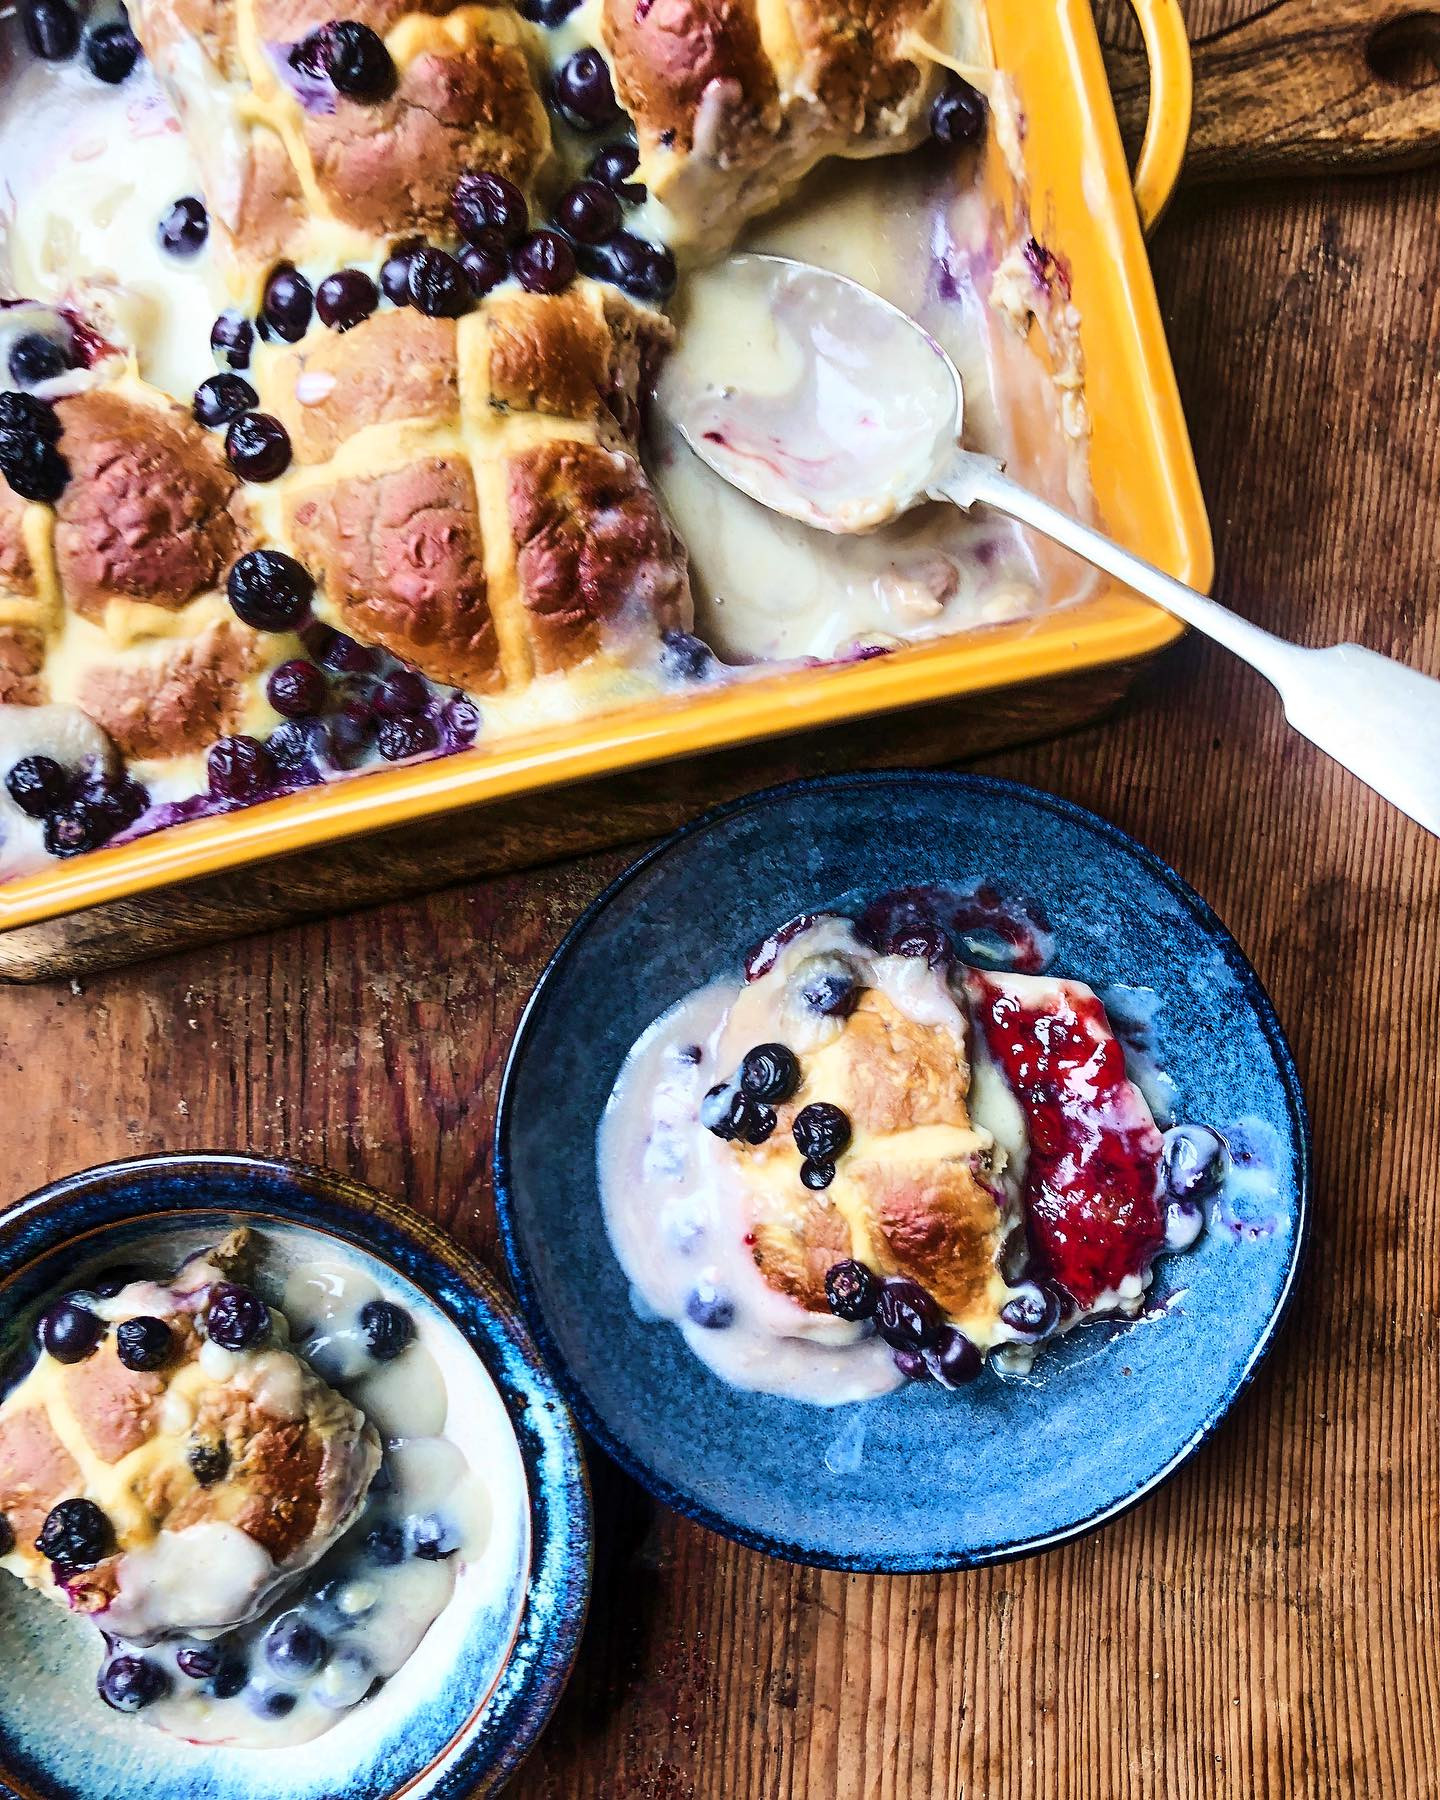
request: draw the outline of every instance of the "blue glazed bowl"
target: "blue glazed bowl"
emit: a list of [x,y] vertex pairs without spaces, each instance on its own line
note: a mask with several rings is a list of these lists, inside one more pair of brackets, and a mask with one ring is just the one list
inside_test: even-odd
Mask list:
[[[477,1263],[432,1225],[373,1191],[335,1174],[237,1153],[145,1157],[91,1169],[29,1196],[0,1218],[0,1368],[22,1353],[42,1303],[108,1264],[138,1261],[170,1266],[240,1222],[258,1228],[269,1267],[340,1255],[377,1279],[433,1330],[452,1371],[494,1383],[514,1429],[528,1491],[528,1520],[516,1520],[517,1555],[510,1590],[499,1604],[464,1604],[465,1578],[411,1661],[380,1693],[309,1744],[277,1751],[191,1746],[105,1709],[93,1691],[100,1650],[98,1633],[8,1577],[0,1577],[0,1790],[47,1800],[250,1800],[257,1791],[284,1800],[380,1800],[399,1793],[428,1799],[495,1794],[529,1750],[557,1703],[574,1659],[588,1599],[592,1543],[589,1489],[575,1426],[509,1300]],[[452,1417],[446,1431],[465,1449],[466,1419]]]
[[[962,774],[882,773],[797,782],[727,805],[675,834],[618,879],[573,928],[541,978],[518,1030],[502,1088],[494,1159],[502,1242],[523,1309],[588,1433],[659,1499],[738,1541],[800,1562],[879,1572],[939,1570],[995,1561],[1055,1545],[1116,1517],[1176,1470],[1216,1427],[1274,1339],[1294,1287],[1307,1235],[1308,1125],[1292,1057],[1253,969],[1210,909],[1163,862],[1082,807],[1007,781]],[[1175,1084],[1175,1117],[1213,1124],[1230,1136],[1243,1176],[1192,1253],[1162,1259],[1141,1321],[1081,1328],[1041,1354],[1031,1378],[1004,1380],[990,1373],[958,1394],[916,1384],[874,1402],[828,1409],[729,1388],[694,1357],[674,1327],[638,1317],[604,1229],[595,1173],[595,1132],[620,1064],[643,1029],[684,994],[713,978],[737,978],[746,952],[786,918],[822,908],[853,912],[889,888],[984,883],[1040,901],[1056,934],[1055,972],[1111,989],[1146,1026],[1157,1060]]]

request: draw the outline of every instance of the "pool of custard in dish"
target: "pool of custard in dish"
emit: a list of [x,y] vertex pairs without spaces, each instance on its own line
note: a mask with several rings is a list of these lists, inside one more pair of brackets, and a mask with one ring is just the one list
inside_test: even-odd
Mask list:
[[[14,1542],[0,1564],[93,1621],[103,1647],[95,1682],[98,1703],[191,1744],[256,1749],[302,1746],[362,1712],[389,1711],[421,1663],[419,1696],[446,1671],[454,1649],[434,1635],[462,1585],[467,1616],[494,1611],[499,1641],[510,1642],[523,1598],[528,1560],[528,1502],[524,1472],[503,1404],[482,1371],[460,1368],[451,1332],[383,1289],[365,1270],[339,1256],[289,1263],[274,1305],[246,1287],[229,1337],[215,1324],[215,1271],[201,1256],[187,1260],[175,1281],[122,1269],[52,1303],[37,1319],[32,1366],[7,1393],[0,1415],[0,1499],[23,1492],[35,1437],[15,1424],[40,1403],[64,1443],[84,1456],[83,1495],[57,1503],[35,1540],[41,1557],[61,1557],[38,1573],[30,1545]],[[284,1421],[300,1412],[298,1376],[312,1408],[325,1398],[361,1416],[375,1447],[367,1483],[316,1560],[276,1566],[262,1543],[231,1522],[148,1525],[134,1505],[136,1491],[159,1493],[178,1510],[236,1472],[223,1437],[209,1441],[215,1393],[237,1389],[275,1417],[245,1450],[242,1480],[263,1443],[284,1478]],[[79,1448],[79,1416],[94,1430],[95,1407],[78,1405],[71,1381],[104,1380],[106,1338],[123,1358],[140,1322],[182,1331],[192,1303],[181,1291],[191,1269],[201,1344],[194,1359],[170,1374],[150,1438],[107,1465]],[[90,1560],[107,1546],[120,1549],[115,1575],[90,1588]],[[54,1522],[68,1508],[67,1536]],[[165,1456],[185,1462],[166,1475]],[[100,1533],[87,1551],[85,1530]]]
[[[91,828],[65,838],[46,827],[62,800],[39,792],[20,801],[0,780],[0,878],[41,866],[49,859],[366,768],[484,745],[510,732],[583,719],[613,706],[799,664],[877,655],[912,642],[1014,620],[1088,593],[1092,579],[1020,527],[928,505],[866,537],[842,540],[768,513],[723,484],[654,419],[646,462],[688,551],[697,627],[663,644],[656,666],[543,676],[521,694],[480,699],[426,678],[333,627],[321,594],[308,627],[274,634],[272,657],[251,677],[238,734],[260,747],[236,768],[198,752],[132,759],[125,768],[73,703],[86,670],[111,659],[163,654],[175,621],[152,607],[116,603],[99,622],[70,616],[46,664],[52,707],[0,706],[0,775],[32,755],[50,758],[98,802],[83,809]],[[229,299],[211,246],[188,237],[183,208],[204,198],[191,150],[143,55],[119,83],[96,79],[82,54],[50,62],[33,55],[14,15],[0,22],[0,301],[23,302],[0,309],[0,384],[55,399],[93,382],[119,352],[140,376],[183,402],[228,359],[211,350],[211,328]],[[1079,322],[1062,262],[1034,238],[1021,169],[1024,112],[1003,73],[989,72],[981,10],[954,7],[954,49],[986,91],[990,125],[983,150],[923,150],[820,167],[784,205],[746,232],[743,244],[809,259],[856,277],[915,315],[955,359],[966,382],[966,443],[1004,459],[1020,478],[1084,515],[1091,511]],[[557,64],[594,26],[583,4],[549,32]],[[626,225],[656,242],[667,238],[666,210],[652,198],[630,209]],[[692,329],[722,352],[714,316],[692,319],[683,279],[673,309],[681,333]],[[300,663],[320,698],[283,691],[271,681],[280,665]],[[119,22],[117,9],[102,4],[86,15],[88,32]],[[561,158],[592,151],[556,127]],[[329,270],[301,269],[313,285]]]
[[959,1389],[983,1374],[1025,1377],[1044,1345],[1089,1322],[1141,1317],[1158,1256],[1193,1247],[1210,1221],[1222,1232],[1236,1175],[1225,1136],[1205,1123],[1173,1123],[1163,1074],[1150,1062],[1135,989],[1118,1037],[1101,999],[1086,984],[1047,973],[1053,947],[1042,910],[982,884],[962,892],[928,888],[881,896],[856,914],[806,914],[779,927],[737,972],[682,997],[637,1040],[619,1072],[597,1136],[597,1172],[607,1231],[641,1317],[674,1324],[698,1358],[731,1385],[825,1406],[877,1397],[913,1380]]

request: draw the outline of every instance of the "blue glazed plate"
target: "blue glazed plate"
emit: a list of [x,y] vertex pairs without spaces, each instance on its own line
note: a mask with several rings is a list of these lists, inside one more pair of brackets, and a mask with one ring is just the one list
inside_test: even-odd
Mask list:
[[[264,1271],[277,1277],[292,1263],[342,1255],[403,1302],[444,1350],[453,1395],[490,1379],[516,1433],[528,1496],[528,1516],[513,1521],[514,1570],[504,1599],[470,1600],[463,1569],[453,1598],[411,1660],[378,1694],[309,1744],[274,1751],[191,1746],[106,1709],[94,1693],[100,1636],[12,1578],[0,1576],[0,1791],[46,1800],[248,1800],[259,1791],[280,1800],[373,1800],[400,1794],[431,1800],[494,1794],[518,1765],[553,1711],[574,1659],[588,1598],[592,1540],[588,1486],[575,1425],[510,1302],[473,1259],[429,1223],[370,1190],[335,1174],[240,1154],[154,1156],[100,1167],[61,1181],[21,1201],[0,1219],[0,1367],[19,1354],[42,1302],[106,1265],[139,1260],[166,1267],[242,1222],[258,1229],[265,1247]],[[446,1432],[465,1450],[470,1408],[453,1406]]]
[[[495,1159],[502,1240],[523,1310],[588,1432],[659,1499],[741,1542],[794,1560],[849,1569],[900,1572],[969,1566],[1036,1551],[1106,1522],[1153,1490],[1213,1432],[1274,1339],[1294,1286],[1307,1231],[1308,1127],[1294,1064],[1271,1006],[1247,960],[1205,903],[1149,851],[1081,807],[1014,783],[967,774],[847,775],[781,787],[720,809],[677,833],[625,873],[578,921],[541,978],[517,1033],[501,1093]],[[595,1175],[595,1132],[618,1068],[635,1039],[660,1013],[702,982],[738,975],[745,953],[778,924],[806,910],[853,911],[889,888],[982,883],[1041,902],[1056,936],[1054,972],[1136,991],[1121,997],[1152,1039],[1155,1058],[1174,1083],[1175,1116],[1213,1124],[1228,1133],[1242,1166],[1195,1251],[1160,1260],[1145,1317],[1131,1325],[1093,1324],[1043,1352],[1029,1379],[984,1378],[957,1394],[914,1384],[880,1400],[831,1410],[729,1388],[696,1359],[673,1327],[637,1317],[604,1228]]]

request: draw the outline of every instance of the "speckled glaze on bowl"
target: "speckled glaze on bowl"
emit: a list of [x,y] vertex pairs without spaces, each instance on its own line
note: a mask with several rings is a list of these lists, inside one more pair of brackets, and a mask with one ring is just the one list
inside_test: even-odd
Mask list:
[[[539,982],[519,1028],[501,1092],[495,1158],[502,1240],[523,1309],[588,1433],[660,1499],[719,1531],[767,1552],[823,1566],[892,1572],[948,1569],[1000,1560],[1052,1546],[1112,1519],[1166,1479],[1216,1428],[1272,1342],[1293,1290],[1307,1235],[1309,1132],[1293,1058],[1253,969],[1213,913],[1165,864],[1114,827],[1071,802],[1005,781],[963,774],[883,773],[798,782],[727,805],[672,836],[619,878],[571,930]],[[1191,1254],[1161,1259],[1145,1316],[1132,1326],[1090,1325],[1046,1351],[1025,1381],[986,1376],[955,1395],[926,1383],[862,1405],[823,1409],[727,1387],[692,1355],[675,1328],[637,1317],[605,1231],[595,1177],[595,1132],[620,1063],[641,1031],[689,989],[739,972],[745,953],[779,923],[806,910],[853,910],[888,888],[984,882],[1041,902],[1056,934],[1055,973],[1154,991],[1157,1060],[1177,1084],[1177,1115],[1228,1129],[1271,1165],[1273,1196],[1228,1204]]]
[[[575,1426],[513,1305],[475,1260],[432,1225],[373,1191],[333,1173],[243,1155],[187,1153],[108,1164],[62,1180],[21,1201],[0,1218],[0,1363],[18,1353],[41,1301],[107,1264],[152,1257],[160,1263],[214,1240],[237,1222],[255,1226],[280,1262],[341,1255],[367,1270],[418,1314],[429,1314],[459,1355],[476,1357],[500,1394],[517,1438],[529,1493],[529,1568],[516,1571],[515,1609],[445,1610],[412,1660],[379,1695],[307,1746],[269,1751],[190,1746],[104,1708],[94,1693],[99,1635],[8,1577],[0,1577],[0,1791],[40,1800],[212,1800],[381,1800],[400,1794],[428,1800],[494,1795],[521,1761],[550,1716],[574,1659],[588,1599],[592,1540],[588,1484]],[[426,1677],[391,1697],[423,1657]],[[449,1432],[465,1447],[463,1420]]]

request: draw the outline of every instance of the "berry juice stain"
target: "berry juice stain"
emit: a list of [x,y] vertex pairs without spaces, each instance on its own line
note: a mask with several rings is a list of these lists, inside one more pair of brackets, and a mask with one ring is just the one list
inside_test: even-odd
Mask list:
[[977,971],[968,983],[974,1015],[990,1055],[1006,1078],[1024,1114],[1030,1144],[1022,1197],[1031,1247],[1042,1272],[1049,1274],[1077,1306],[1089,1308],[1128,1279],[1143,1277],[1164,1241],[1160,1161],[1163,1139],[1127,1072],[1123,1047],[1108,1029],[1104,1008],[1096,995],[1062,982],[1031,991],[1028,984],[1008,984]]

